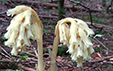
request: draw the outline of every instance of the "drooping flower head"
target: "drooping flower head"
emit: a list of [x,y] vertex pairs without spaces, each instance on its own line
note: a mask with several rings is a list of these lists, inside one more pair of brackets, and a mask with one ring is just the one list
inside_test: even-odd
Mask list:
[[44,33],[40,33],[40,35],[38,30],[41,30],[41,32],[43,27],[41,22],[36,12],[30,7],[23,5],[19,5],[21,6],[16,6],[15,8],[11,9],[8,10],[7,13],[8,16],[14,16],[14,17],[11,21],[9,26],[7,27],[7,31],[5,35],[3,35],[7,38],[5,39],[9,39],[5,42],[5,46],[6,45],[10,47],[12,46],[13,48],[11,52],[12,55],[17,55],[18,48],[19,49],[25,49],[25,46],[29,46],[30,44],[30,39],[37,40],[38,40],[38,36],[42,35]]
[[[91,41],[90,40],[89,36],[93,35],[94,34],[93,30],[91,30],[85,22],[79,19],[73,18],[69,18],[71,17],[67,18],[66,18],[59,21],[58,22],[56,27],[58,27],[59,32],[60,42],[64,43],[63,44],[68,46],[68,50],[67,53],[68,51],[71,55],[72,60],[77,61],[77,67],[83,66],[82,65],[82,60],[84,59],[88,60],[86,59],[91,59],[91,56],[90,56],[94,51],[94,49],[92,47],[93,45]],[[69,27],[67,23],[71,23],[71,24]]]

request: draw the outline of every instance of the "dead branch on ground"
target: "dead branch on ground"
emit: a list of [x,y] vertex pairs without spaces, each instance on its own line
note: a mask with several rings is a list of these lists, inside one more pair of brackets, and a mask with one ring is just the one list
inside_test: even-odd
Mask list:
[[106,49],[107,49],[107,51],[111,52],[112,54],[113,52],[113,51],[108,49],[104,44],[96,38],[94,39],[99,43]]
[[[6,57],[7,59],[8,57],[7,61],[2,61],[4,60],[1,61],[0,59],[0,62],[6,63],[10,63],[13,59],[12,65],[13,64],[17,66],[20,67],[25,70],[28,71],[37,71],[33,69],[25,66],[20,63],[25,63],[25,61],[17,62],[19,61],[15,59],[9,54],[8,53],[8,52],[0,46],[1,52],[0,50],[0,54]],[[3,51],[3,52],[2,53],[2,51]],[[35,63],[35,62],[34,61],[34,63]]]
[[113,56],[108,56],[110,57],[106,57],[95,61],[84,62],[87,63],[95,63],[100,62],[104,62],[104,60],[109,60],[107,59],[113,58]]

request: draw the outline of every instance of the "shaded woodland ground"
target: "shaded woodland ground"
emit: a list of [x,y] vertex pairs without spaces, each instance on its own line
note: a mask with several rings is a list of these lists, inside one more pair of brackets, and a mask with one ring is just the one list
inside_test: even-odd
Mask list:
[[[109,6],[110,4],[110,0],[106,1],[106,6],[102,6],[102,4],[101,0],[86,0],[82,1],[83,6],[79,5],[68,0],[65,0],[65,13],[64,17],[69,17],[78,18],[83,20],[95,31],[95,35],[91,38],[94,45],[93,47],[95,50],[95,51],[92,55],[92,59],[88,61],[86,60],[83,61],[83,67],[77,68],[76,65],[77,65],[76,62],[72,61],[69,54],[67,52],[66,54],[67,47],[61,44],[60,42],[59,46],[58,53],[56,61],[57,61],[57,65],[58,71],[113,71],[113,10],[111,6],[110,9],[108,13],[106,13],[106,7]],[[57,3],[48,2],[43,1],[25,0],[15,0],[17,1],[9,0],[0,0],[0,71],[11,71],[15,70],[26,71],[35,71],[35,64],[38,62],[37,59],[38,58],[36,54],[37,54],[36,50],[37,46],[37,43],[34,41],[32,41],[32,44],[28,47],[26,47],[26,51],[20,52],[19,52],[18,56],[11,56],[10,54],[11,48],[5,46],[4,43],[7,39],[4,38],[4,34],[6,33],[6,29],[7,27],[10,23],[11,17],[6,16],[6,13],[5,13],[8,9],[13,8],[18,5],[24,5],[31,6],[38,14],[44,26],[43,32],[44,30],[43,40],[44,40],[43,44],[44,48],[44,60],[46,64],[46,71],[48,70],[50,66],[50,62],[49,53],[48,49],[51,49],[53,44],[54,34],[54,29],[56,24],[58,20],[58,15],[57,10],[58,12],[58,7]],[[91,19],[89,14],[89,10],[87,10],[89,7],[92,15],[92,17],[93,27],[91,24]],[[95,39],[93,37],[98,34],[100,34],[99,36],[102,35],[102,37],[98,37],[98,35]],[[84,6],[87,7],[87,8],[82,7]]]

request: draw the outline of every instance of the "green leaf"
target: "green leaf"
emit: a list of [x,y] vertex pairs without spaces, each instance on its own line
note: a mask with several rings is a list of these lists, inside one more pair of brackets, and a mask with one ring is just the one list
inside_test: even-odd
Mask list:
[[49,12],[52,12],[52,10],[49,10]]
[[22,57],[27,58],[28,58],[28,55],[26,55]]
[[104,48],[101,46],[95,49],[97,51],[102,51]]
[[66,10],[66,14],[69,14],[68,10],[67,12]]
[[23,51],[19,54],[23,54],[21,55],[25,54],[25,51]]
[[43,29],[43,32],[46,33],[50,33],[50,32]]
[[4,37],[1,38],[4,40],[6,40],[6,38]]
[[105,14],[107,13],[103,11],[100,13]]
[[20,59],[25,61],[26,59],[27,58],[21,57]]
[[20,58],[16,61],[21,62],[21,58]]
[[85,58],[83,61],[86,62]]
[[94,38],[98,37],[102,37],[104,35],[100,34],[96,34],[94,37]]
[[47,10],[45,10],[45,12],[50,12]]
[[113,65],[110,64],[109,67],[113,67]]
[[84,2],[82,3],[87,4],[89,2]]
[[4,3],[9,3],[5,0],[0,0]]
[[5,70],[0,70],[3,71],[16,71],[12,69],[3,69]]
[[19,71],[25,71],[20,67],[18,67]]
[[0,64],[3,64],[2,61]]

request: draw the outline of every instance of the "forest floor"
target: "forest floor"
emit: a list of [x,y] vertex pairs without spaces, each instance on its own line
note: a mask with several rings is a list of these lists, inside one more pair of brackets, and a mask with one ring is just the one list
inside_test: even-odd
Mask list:
[[[31,6],[37,13],[42,21],[42,22],[44,26],[43,32],[44,32],[43,38],[44,56],[44,60],[46,64],[46,70],[44,71],[48,71],[48,70],[50,66],[50,62],[49,53],[48,49],[52,49],[53,41],[55,36],[54,33],[55,24],[57,24],[58,18],[58,12],[57,14],[58,9],[57,4],[49,2],[42,2],[31,0],[26,1],[28,0],[21,1],[17,0],[16,2],[9,0],[4,0],[0,1],[0,71],[11,71],[15,70],[26,71],[35,71],[35,65],[38,61],[37,60],[36,51],[37,45],[36,41],[33,41],[31,45],[28,47],[26,47],[26,51],[20,52],[19,53],[17,56],[11,56],[10,54],[11,48],[8,47],[4,45],[4,43],[7,39],[4,38],[4,34],[7,32],[6,29],[8,25],[9,25],[12,18],[13,17],[8,17],[5,12],[9,9],[13,8],[18,5],[24,5]],[[78,68],[76,62],[72,61],[69,54],[67,53],[66,52],[68,48],[60,43],[59,46],[58,53],[56,61],[58,71],[113,71],[113,26],[113,13],[111,10],[109,14],[105,12],[105,8],[100,4],[102,3],[98,3],[98,0],[94,0],[94,2],[88,2],[88,0],[84,0],[84,2],[83,2],[85,6],[90,8],[92,11],[92,15],[93,25],[97,27],[95,28],[91,28],[95,31],[95,35],[92,38],[96,35],[99,34],[95,39],[92,39],[93,45],[94,45],[93,47],[95,51],[92,55],[92,59],[88,61],[86,60],[83,61],[83,67]],[[64,17],[69,17],[78,18],[83,20],[89,25],[91,25],[89,13],[90,12],[86,9],[78,5],[72,6],[75,4],[67,0],[65,0],[65,13]],[[108,5],[109,5],[109,3],[105,3]],[[98,36],[103,35],[100,37]]]

